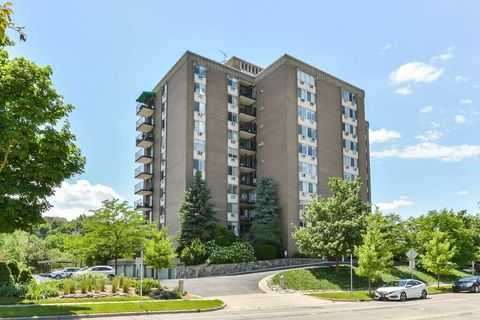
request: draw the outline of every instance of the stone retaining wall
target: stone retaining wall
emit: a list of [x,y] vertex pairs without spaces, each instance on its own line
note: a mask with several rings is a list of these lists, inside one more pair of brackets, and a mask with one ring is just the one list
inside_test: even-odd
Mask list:
[[246,272],[264,269],[275,269],[290,266],[295,266],[310,265],[327,261],[326,260],[320,259],[294,258],[290,259],[281,259],[260,261],[243,263],[229,264],[205,265],[189,266],[181,265],[177,265],[176,274],[176,278],[193,278],[213,276],[224,275]]

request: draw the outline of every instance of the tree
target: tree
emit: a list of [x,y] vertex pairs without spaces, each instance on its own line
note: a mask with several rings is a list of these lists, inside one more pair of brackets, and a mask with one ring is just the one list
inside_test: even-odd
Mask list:
[[0,287],[14,284],[14,280],[10,270],[6,262],[0,262]]
[[432,239],[424,245],[425,253],[420,255],[420,260],[423,266],[429,271],[437,275],[437,287],[439,287],[440,275],[444,275],[449,274],[455,269],[456,265],[452,260],[455,254],[456,247],[451,245],[450,241],[445,233],[437,230],[432,233]]
[[358,266],[356,271],[357,275],[368,277],[369,281],[369,292],[371,295],[371,282],[379,279],[384,271],[393,265],[393,255],[391,251],[391,245],[388,241],[388,235],[382,232],[381,228],[388,223],[381,213],[377,212],[367,218],[368,224],[367,231],[363,238],[363,243],[355,248],[355,253],[358,258]]
[[2,6],[0,3],[0,45],[6,43],[8,39],[6,34],[7,28],[16,31],[19,35],[20,41],[26,41],[26,36],[23,31],[24,27],[17,26],[12,22],[11,17],[13,15],[13,11],[11,8],[12,2],[5,2]]
[[216,224],[216,219],[214,213],[212,204],[210,202],[211,196],[201,172],[197,170],[193,177],[191,185],[185,192],[184,199],[179,212],[181,220],[180,232],[178,238],[178,250],[179,252],[193,241],[193,239],[197,238],[204,242],[214,239],[214,235]]
[[20,269],[17,261],[16,260],[12,260],[8,262],[8,266],[11,272],[12,276],[15,281],[15,282],[19,280],[18,279],[20,273]]
[[306,205],[305,220],[305,226],[295,228],[293,235],[298,248],[301,253],[320,258],[331,256],[335,256],[336,266],[336,272],[339,273],[339,258],[343,255],[352,253],[355,246],[360,244],[365,230],[365,219],[370,211],[370,204],[362,200],[360,190],[361,184],[359,179],[352,181],[346,181],[341,178],[335,177],[329,179],[329,186],[333,196],[327,198],[313,199]]
[[[171,239],[166,236],[166,228],[159,231],[154,232],[152,239],[148,241],[146,247],[144,256],[146,264],[150,265],[157,269],[157,273],[161,268],[170,268],[174,266],[172,262],[176,257],[175,251],[172,244]],[[159,281],[160,283],[160,277],[158,277]]]
[[181,261],[188,265],[196,265],[204,263],[208,257],[207,249],[204,243],[200,239],[196,238],[192,240],[192,242],[182,249],[180,256]]
[[10,59],[6,50],[0,46],[0,213],[0,233],[11,232],[17,229],[30,230],[32,226],[43,221],[42,214],[51,207],[48,198],[53,195],[55,188],[60,186],[61,182],[83,171],[85,161],[75,143],[75,136],[71,133],[69,124],[66,118],[73,109],[72,105],[66,104],[53,87],[51,79],[52,71],[50,67],[40,67],[22,57]]
[[136,252],[142,250],[147,236],[151,234],[153,226],[145,220],[144,216],[133,210],[129,207],[127,202],[119,202],[118,199],[102,201],[102,208],[92,211],[93,215],[85,219],[84,223],[85,233],[80,244],[91,256],[95,256],[99,255],[108,258],[114,258],[115,271],[117,268],[117,259],[123,257],[130,257]]
[[219,246],[228,246],[232,244],[238,240],[238,239],[234,232],[223,225],[218,224],[216,225],[215,234],[215,244]]
[[252,216],[252,224],[249,232],[252,242],[256,244],[270,244],[280,248],[281,244],[281,226],[279,210],[276,199],[273,179],[266,177],[259,179],[256,189],[256,204],[255,211]]

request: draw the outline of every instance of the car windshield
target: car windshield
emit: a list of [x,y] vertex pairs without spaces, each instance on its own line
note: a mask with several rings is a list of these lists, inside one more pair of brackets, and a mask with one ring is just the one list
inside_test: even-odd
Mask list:
[[463,278],[458,281],[460,282],[474,282],[478,279],[475,277],[469,277],[467,278]]
[[392,281],[387,284],[388,287],[404,287],[408,281],[406,280],[395,280],[397,281]]

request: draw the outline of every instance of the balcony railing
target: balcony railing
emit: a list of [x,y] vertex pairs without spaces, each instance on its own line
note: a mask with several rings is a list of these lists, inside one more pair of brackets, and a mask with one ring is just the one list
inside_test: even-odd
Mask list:
[[[155,110],[155,106],[152,104],[139,103],[138,105],[137,103],[136,111],[137,115],[141,113],[143,111],[141,110],[147,109],[152,111]],[[150,113],[149,111],[148,113]]]
[[257,130],[256,125],[247,124],[243,123],[240,123],[240,129],[241,131],[245,131],[247,132],[256,134],[257,132]]
[[137,183],[134,188],[134,193],[137,193],[141,191],[153,191],[153,185],[151,181],[143,181],[138,183]]
[[240,176],[240,184],[248,185],[253,186],[257,185],[256,184],[256,179],[254,178],[249,178],[242,176]]
[[246,196],[243,195],[243,193],[240,197],[240,203],[249,204],[254,204],[256,203],[256,199],[252,197]]
[[147,165],[141,165],[135,169],[135,177],[137,177],[141,175],[153,175],[153,166]]
[[135,161],[138,161],[140,158],[145,157],[149,158],[153,158],[153,151],[150,149],[139,149],[135,154]]
[[251,160],[247,160],[247,161],[240,159],[239,164],[242,167],[250,168],[252,169],[256,169],[256,162]]
[[241,105],[239,105],[239,113],[243,113],[254,117],[256,116],[256,107]]
[[248,149],[246,150],[256,151],[256,143],[251,141],[248,141],[240,140],[239,147],[242,149]]
[[151,200],[147,200],[139,199],[134,202],[134,208],[138,210],[139,209],[147,209],[147,208],[151,209],[153,206],[152,202]]
[[154,126],[154,118],[150,117],[147,118],[141,117],[137,120],[136,125],[136,129],[138,129],[142,126],[145,125]]
[[256,100],[257,96],[256,93],[256,89],[252,87],[246,87],[241,85],[239,89],[239,94],[249,98],[252,99]]
[[153,133],[149,132],[151,133],[140,133],[136,138],[136,145],[138,146],[141,142],[145,141],[152,142],[154,141],[154,137]]

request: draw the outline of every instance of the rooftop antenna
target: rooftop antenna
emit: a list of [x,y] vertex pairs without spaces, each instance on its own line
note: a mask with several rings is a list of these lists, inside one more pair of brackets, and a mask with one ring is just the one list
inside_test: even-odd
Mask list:
[[227,54],[220,49],[219,50],[222,55],[223,55],[224,59],[222,62],[224,64],[226,63],[228,55],[227,57]]

